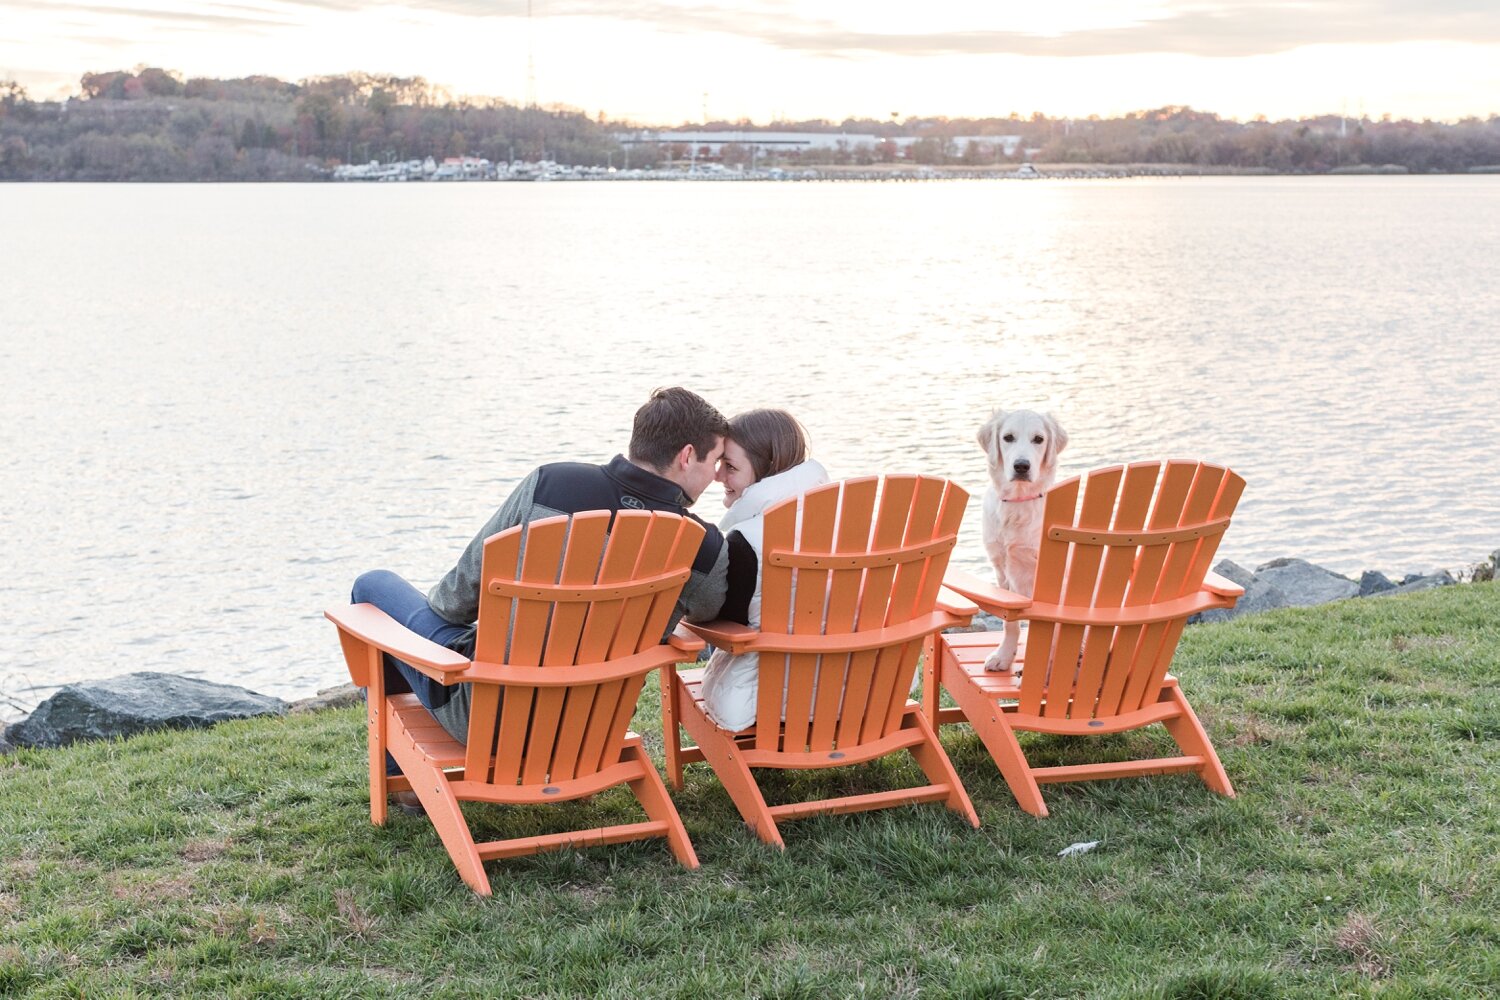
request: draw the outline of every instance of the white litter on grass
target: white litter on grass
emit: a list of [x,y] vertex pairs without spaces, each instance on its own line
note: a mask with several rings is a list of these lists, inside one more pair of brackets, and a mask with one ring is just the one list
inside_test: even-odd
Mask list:
[[1058,852],[1058,857],[1066,857],[1088,853],[1094,849],[1099,845],[1100,841],[1092,841],[1088,842],[1077,842],[1072,844]]

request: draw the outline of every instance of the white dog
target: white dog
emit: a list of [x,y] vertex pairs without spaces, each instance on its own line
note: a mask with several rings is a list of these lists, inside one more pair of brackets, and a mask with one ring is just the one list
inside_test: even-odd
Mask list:
[[[1058,456],[1069,440],[1054,416],[1026,410],[997,410],[980,428],[977,437],[987,457],[991,482],[983,497],[982,538],[999,587],[1027,597],[1032,596],[1041,532],[1043,497],[1055,481]],[[1014,663],[1020,636],[1019,622],[1006,622],[1004,640],[985,661],[986,671],[1009,671]]]

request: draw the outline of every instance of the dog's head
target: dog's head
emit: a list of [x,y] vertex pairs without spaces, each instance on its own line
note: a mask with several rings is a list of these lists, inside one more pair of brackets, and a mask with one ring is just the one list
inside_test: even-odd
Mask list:
[[1058,455],[1067,446],[1068,436],[1053,415],[1027,410],[1007,411],[998,409],[978,430],[977,439],[987,457],[991,477],[997,489],[1003,492],[1009,483],[1032,483],[1045,490],[1054,480]]

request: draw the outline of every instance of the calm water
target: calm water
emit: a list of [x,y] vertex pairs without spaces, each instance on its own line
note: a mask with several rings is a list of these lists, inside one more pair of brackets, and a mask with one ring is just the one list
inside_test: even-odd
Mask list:
[[[1500,545],[1500,451],[1495,442],[1500,359],[1500,183],[1493,178],[1270,178],[1021,183],[289,186],[0,186],[0,531],[5,539],[0,590],[0,714],[16,715],[63,682],[141,669],[202,675],[293,698],[344,679],[333,630],[320,616],[362,569],[387,566],[426,587],[531,466],[560,458],[604,460],[624,447],[633,411],[654,385],[682,382],[731,412],[756,405],[785,405],[805,419],[818,455],[835,475],[914,470],[952,476],[977,492],[985,480],[973,432],[992,406],[1054,408],[1073,437],[1063,472],[1164,455],[1217,459],[1245,474],[1250,486],[1222,553],[1247,565],[1295,554],[1348,573],[1466,567]],[[958,560],[982,566],[975,502]],[[722,513],[716,486],[699,505],[712,520]]]

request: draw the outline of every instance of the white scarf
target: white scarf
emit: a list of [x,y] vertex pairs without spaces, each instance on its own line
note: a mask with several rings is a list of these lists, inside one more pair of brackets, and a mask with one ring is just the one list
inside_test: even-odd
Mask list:
[[[830,480],[823,466],[813,458],[807,460],[782,472],[758,481],[746,489],[735,504],[728,510],[719,524],[719,529],[725,533],[762,514],[771,506],[790,498],[798,496]],[[751,541],[759,547],[757,538]]]

